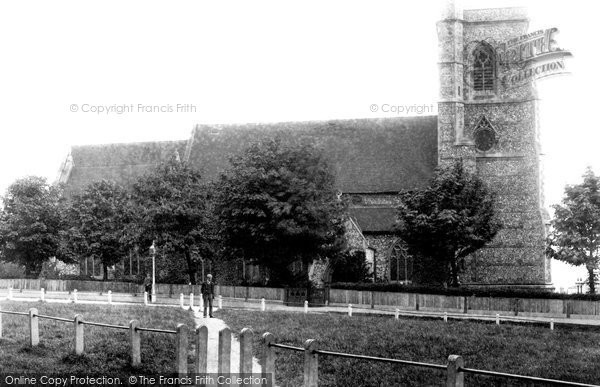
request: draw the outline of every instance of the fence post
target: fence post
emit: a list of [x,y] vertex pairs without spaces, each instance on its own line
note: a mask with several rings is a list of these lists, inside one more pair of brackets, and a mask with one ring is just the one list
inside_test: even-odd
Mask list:
[[304,376],[304,387],[318,387],[318,354],[315,352],[318,348],[317,341],[310,339],[305,341],[304,345],[305,351]]
[[222,295],[219,295],[218,300],[218,307],[219,309],[223,309]]
[[263,350],[262,353],[262,373],[263,377],[269,377],[269,375],[273,375],[271,380],[273,387],[275,384],[275,362],[276,354],[274,348],[269,345],[274,342],[274,337],[271,333],[267,332],[262,335]]
[[199,374],[203,374],[207,373],[207,356],[208,334],[208,328],[205,326],[201,326],[196,329],[196,349],[197,353],[196,360],[196,372]]
[[108,299],[108,303],[109,305],[112,304],[112,291],[110,290],[108,290],[107,295]]
[[419,302],[419,294],[417,293],[415,293],[415,305],[416,311],[419,311],[420,307]]
[[464,361],[461,355],[450,355],[448,359],[447,372],[447,378],[446,387],[464,387],[464,373],[459,369],[464,367]]
[[78,302],[77,295],[77,289],[74,289],[73,292],[73,303],[77,303]]
[[148,304],[148,292],[144,291],[143,298],[144,296],[144,305],[147,306]]
[[446,312],[444,312],[444,316],[443,318],[444,322],[446,322],[447,324],[448,320],[448,313]]
[[265,298],[262,298],[261,301],[261,311],[263,311],[263,313],[266,309],[266,305]]
[[375,304],[374,297],[374,292],[372,291],[370,292],[371,302],[371,309],[374,309]]
[[177,367],[177,373],[180,375],[186,375],[188,370],[188,327],[184,324],[178,324],[176,329],[177,333],[177,353],[176,357]]
[[350,316],[351,318],[352,314],[352,304],[348,304],[348,316]]
[[184,301],[184,297],[183,293],[180,293],[180,306],[183,310],[185,308]]
[[571,307],[571,302],[572,301],[568,300],[566,302],[566,317],[569,318],[571,317],[572,308]]
[[131,320],[129,324],[130,341],[131,351],[131,367],[138,367],[141,363],[141,342],[140,331],[136,330],[139,325],[139,320]]
[[76,355],[81,355],[84,351],[84,332],[83,315],[77,314],[74,318],[74,350]]
[[496,320],[496,325],[500,325],[500,319],[499,314],[496,314],[496,318],[495,322]]
[[517,316],[518,316],[519,308],[519,301],[521,301],[517,298],[516,297],[514,304],[514,315]]
[[399,313],[400,311],[397,307],[395,310],[395,319],[398,320],[399,318]]
[[46,289],[42,288],[40,290],[40,301],[43,302],[45,301],[45,290]]
[[8,289],[8,293],[7,298],[8,300],[12,300],[13,298],[13,291],[12,287],[9,287]]
[[304,312],[305,314],[308,313],[308,307],[309,303],[306,299],[304,302]]
[[253,369],[252,364],[253,353],[252,349],[253,337],[253,331],[248,328],[243,328],[240,333],[239,342],[240,340],[240,356],[239,373],[243,375],[246,374],[252,374]]
[[192,310],[193,310],[194,300],[194,294],[192,291],[189,296],[189,309]]
[[39,339],[38,310],[35,308],[31,308],[29,309],[30,331],[30,345],[33,346],[37,346],[39,343]]
[[552,317],[550,320],[550,329],[553,330],[554,330],[554,320]]
[[466,314],[468,313],[468,298],[469,297],[465,296],[463,298],[463,313]]
[[227,326],[225,328],[219,331],[218,356],[218,374],[229,374],[230,372],[231,343],[231,331]]
[[247,302],[249,299],[249,286],[246,286],[245,295],[245,301]]

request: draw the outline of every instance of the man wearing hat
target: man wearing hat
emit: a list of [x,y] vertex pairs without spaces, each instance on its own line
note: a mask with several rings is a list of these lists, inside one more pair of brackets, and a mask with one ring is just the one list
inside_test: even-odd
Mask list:
[[201,293],[203,298],[204,308],[203,313],[203,317],[206,318],[207,316],[207,305],[209,308],[209,317],[213,319],[212,310],[213,312],[214,289],[214,284],[212,280],[212,275],[207,273],[206,280],[201,285]]

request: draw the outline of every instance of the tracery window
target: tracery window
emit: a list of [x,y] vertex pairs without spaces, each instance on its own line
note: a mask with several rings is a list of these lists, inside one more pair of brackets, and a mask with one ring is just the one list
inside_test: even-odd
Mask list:
[[484,115],[479,121],[474,130],[473,135],[474,142],[476,147],[479,151],[486,152],[492,149],[496,145],[497,141],[496,136],[496,132],[487,118]]
[[389,259],[389,265],[390,273],[389,279],[393,282],[400,282],[404,283],[411,282],[413,278],[414,268],[414,261],[413,257],[409,255],[405,246],[400,239],[395,242],[390,250]]
[[496,72],[495,57],[492,47],[485,43],[481,43],[474,51],[473,55],[474,59],[473,66],[473,87],[475,91],[493,91]]

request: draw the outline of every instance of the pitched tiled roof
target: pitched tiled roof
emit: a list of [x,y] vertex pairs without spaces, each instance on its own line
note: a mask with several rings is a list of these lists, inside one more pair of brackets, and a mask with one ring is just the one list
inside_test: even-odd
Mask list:
[[396,209],[389,207],[349,207],[349,214],[357,223],[363,233],[367,233],[388,232],[394,229],[396,218]]
[[[214,179],[229,166],[229,158],[239,153],[252,142],[277,135],[290,142],[309,140],[325,151],[334,169],[338,188],[344,193],[386,193],[426,186],[437,164],[437,117],[433,116],[415,117],[296,122],[260,124],[201,125],[195,128],[189,140],[177,141],[75,146],[71,151],[71,158],[63,166],[59,180],[66,183],[65,192],[67,196],[82,189],[91,182],[106,179],[128,186],[136,178],[177,152],[192,165],[200,169],[208,179]],[[363,232],[390,232],[395,220],[394,208],[368,207],[353,207],[349,214],[357,221]]]
[[73,146],[71,150],[72,165],[65,187],[65,194],[68,196],[74,192],[79,191],[90,183],[104,179],[111,180],[126,186],[132,183],[138,177],[168,158],[174,155],[176,150],[183,157],[188,140],[178,141],[150,142],[94,145]]
[[185,158],[193,165],[203,170],[206,177],[214,179],[229,166],[228,158],[239,153],[249,144],[260,139],[278,134],[288,141],[311,140],[327,154],[335,171],[338,188],[345,193],[363,193],[394,192],[403,189],[412,189],[426,185],[437,164],[437,117],[433,116],[413,117],[296,122],[274,123],[264,124],[200,125],[195,128]]

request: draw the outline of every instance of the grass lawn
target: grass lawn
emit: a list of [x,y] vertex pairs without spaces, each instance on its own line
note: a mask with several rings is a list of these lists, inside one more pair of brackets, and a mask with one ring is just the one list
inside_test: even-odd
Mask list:
[[[138,368],[131,368],[130,363],[129,331],[85,325],[84,330],[85,353],[81,357],[73,354],[73,345],[74,331],[73,323],[43,319],[39,319],[39,329],[40,345],[33,348],[29,346],[28,316],[2,314],[3,336],[0,340],[0,373],[13,372],[35,374],[57,373],[73,375],[94,374],[101,376],[127,376],[131,374],[169,374],[175,371],[175,335],[161,333],[141,332],[142,365]],[[0,303],[2,310],[26,312],[33,307],[37,308],[39,314],[72,319],[78,313],[87,321],[129,326],[129,320],[138,319],[142,327],[157,328],[175,330],[178,323],[183,323],[193,330],[194,324],[192,313],[176,308],[168,308],[136,306],[42,303],[7,301]]]
[[[216,311],[216,317],[222,318],[236,333],[245,327],[252,328],[255,334],[255,355],[259,354],[260,335],[268,331],[274,335],[277,342],[301,347],[306,339],[318,339],[320,349],[342,352],[441,364],[446,364],[449,354],[463,355],[466,367],[594,384],[600,384],[600,329],[562,328],[552,331],[548,327],[505,324],[497,326],[493,323],[430,320],[403,318],[397,321],[392,317],[360,316],[349,317],[337,314],[313,314],[232,310]],[[438,386],[445,384],[445,371],[319,355],[319,386]],[[304,353],[277,349],[276,372],[276,383],[283,386],[295,386],[302,385]],[[490,386],[525,385],[519,382],[476,375],[466,375],[465,384],[471,386]]]

